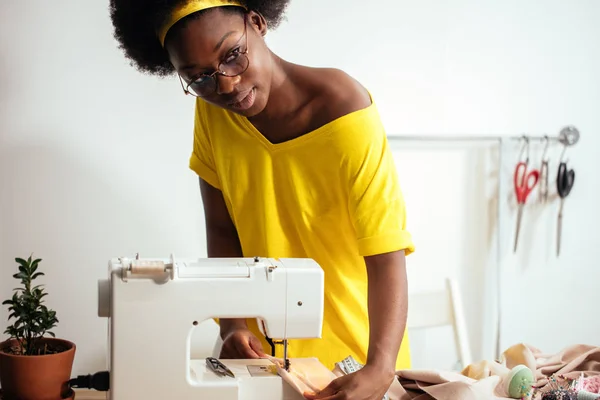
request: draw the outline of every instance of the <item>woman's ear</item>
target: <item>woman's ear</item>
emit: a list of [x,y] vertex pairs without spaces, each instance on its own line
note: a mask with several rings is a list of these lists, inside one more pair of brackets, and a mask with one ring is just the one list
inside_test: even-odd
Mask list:
[[255,11],[250,11],[249,14],[250,21],[252,25],[253,28],[264,37],[267,33],[268,28],[266,20],[261,14]]

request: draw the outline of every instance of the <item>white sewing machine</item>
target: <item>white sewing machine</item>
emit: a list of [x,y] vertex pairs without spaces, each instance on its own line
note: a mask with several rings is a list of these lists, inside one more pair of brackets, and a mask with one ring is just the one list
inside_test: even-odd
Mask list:
[[[174,259],[172,255],[170,259],[114,259],[109,262],[109,279],[99,282],[99,316],[109,318],[109,364],[110,382],[109,399],[114,400],[212,399],[229,400],[288,400],[303,399],[280,376],[269,371],[270,360],[219,360],[235,374],[234,378],[218,376],[206,366],[205,360],[190,360],[190,339],[194,327],[205,320],[215,318],[256,318],[264,334],[275,340],[283,340],[287,347],[287,339],[321,338],[324,300],[324,273],[320,266],[311,259],[261,259],[257,258],[203,259]],[[316,362],[316,367],[323,366],[314,359],[302,359],[298,362]],[[292,367],[297,361],[290,359]]]

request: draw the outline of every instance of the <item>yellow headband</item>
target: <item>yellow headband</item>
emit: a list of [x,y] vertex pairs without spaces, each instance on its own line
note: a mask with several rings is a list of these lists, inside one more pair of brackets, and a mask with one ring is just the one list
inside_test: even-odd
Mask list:
[[161,27],[158,32],[158,37],[162,46],[164,47],[164,41],[169,30],[181,19],[195,12],[215,7],[228,6],[237,6],[246,8],[244,4],[235,0],[191,0],[181,7],[174,10]]

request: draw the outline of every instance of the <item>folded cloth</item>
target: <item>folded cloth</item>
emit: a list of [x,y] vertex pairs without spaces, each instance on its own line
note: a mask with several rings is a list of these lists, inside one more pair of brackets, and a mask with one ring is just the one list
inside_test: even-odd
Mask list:
[[[535,382],[534,387],[543,388],[552,380],[552,383],[560,381],[564,383],[582,377],[588,377],[600,375],[600,347],[580,344],[569,346],[554,354],[546,354],[534,347],[521,343],[508,348],[502,355],[500,363],[510,369],[520,364],[526,366],[534,372]],[[464,375],[474,378],[480,378],[485,371],[472,365],[463,370]]]
[[[568,347],[555,354],[545,354],[535,347],[520,343],[508,348],[498,361],[482,361],[471,364],[459,372],[431,370],[400,370],[396,372],[397,378],[390,387],[388,393],[389,400],[509,400],[504,383],[510,370],[520,365],[526,366],[533,372],[535,381],[534,387],[542,390],[532,390],[527,398],[534,400],[540,400],[544,392],[553,388],[559,380],[567,381],[584,377],[600,376],[600,347],[579,344]],[[331,381],[344,374],[339,368],[330,371],[315,359],[305,359],[292,364],[290,371],[286,371],[281,360],[269,357],[277,367],[279,375],[299,393],[316,392],[326,387]]]
[[545,354],[535,347],[524,344],[518,344],[506,349],[499,361],[483,361],[469,365],[460,373],[437,371],[422,371],[416,370],[398,371],[397,376],[403,390],[390,396],[390,400],[438,400],[461,399],[508,399],[504,386],[505,372],[519,365],[525,365],[533,372],[535,380],[534,387],[543,390],[531,390],[529,398],[535,400],[541,399],[546,386],[550,387],[549,382],[558,382],[561,378],[564,382],[579,378],[583,372],[584,377],[600,375],[600,347],[579,344],[568,347],[555,354]]
[[394,387],[388,392],[390,400],[459,400],[504,399],[495,391],[500,379],[498,376],[491,376],[478,380],[467,377],[457,372],[429,370],[405,370],[397,372],[398,380],[400,384],[400,388]]
[[555,354],[545,354],[536,348],[522,345],[513,346],[514,356],[507,351],[507,363],[515,359],[521,354],[525,354],[526,359],[534,358],[536,361],[528,366],[534,370],[537,381],[536,386],[543,386],[547,384],[549,378],[553,375],[561,376],[567,379],[575,379],[580,377],[582,372],[585,377],[600,375],[600,347],[581,344],[570,346]]

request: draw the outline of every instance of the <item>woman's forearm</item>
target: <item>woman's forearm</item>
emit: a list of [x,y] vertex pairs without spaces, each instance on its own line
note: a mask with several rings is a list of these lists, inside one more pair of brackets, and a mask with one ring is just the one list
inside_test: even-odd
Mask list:
[[380,368],[383,372],[393,374],[395,370],[396,362],[406,326],[407,316],[407,281],[404,251],[366,257],[368,280],[368,306],[370,334],[367,364]]

